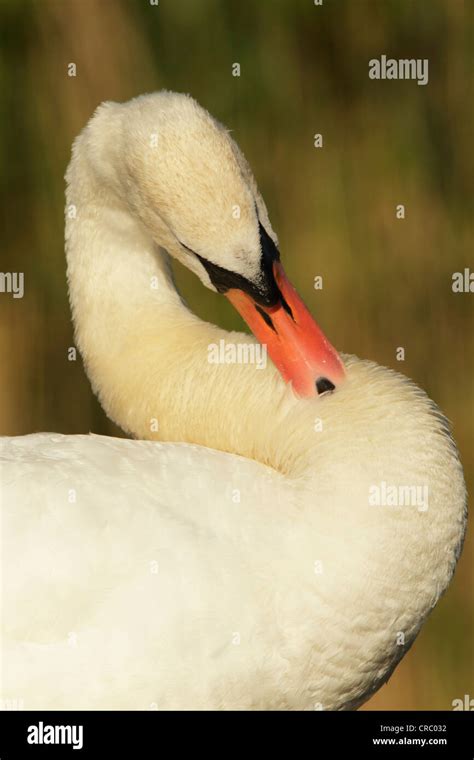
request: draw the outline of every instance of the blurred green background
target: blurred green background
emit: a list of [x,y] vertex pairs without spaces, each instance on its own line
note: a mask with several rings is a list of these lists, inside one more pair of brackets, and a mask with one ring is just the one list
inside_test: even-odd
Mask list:
[[[404,372],[424,387],[452,421],[471,492],[473,488],[474,366],[474,294],[451,292],[452,273],[474,265],[472,227],[473,132],[472,128],[473,4],[456,0],[325,0],[320,8],[311,0],[160,0],[156,7],[147,0],[1,0],[1,143],[0,166],[3,224],[1,271],[25,272],[25,297],[21,300],[0,294],[0,434],[17,435],[43,430],[121,434],[106,418],[91,391],[80,363],[66,360],[73,337],[66,290],[63,239],[64,174],[73,139],[102,100],[123,101],[144,92],[165,88],[190,93],[230,129],[250,162],[268,207],[286,268],[335,346]],[[452,700],[474,692],[473,540],[469,533],[454,583],[388,684],[367,704],[365,709],[451,709]],[[373,81],[368,78],[368,60],[383,54],[396,58],[429,58],[429,85],[419,87],[415,81]],[[227,301],[201,288],[190,273],[176,272],[187,302],[202,316],[229,328],[243,327]],[[313,147],[314,133],[323,133],[324,148]],[[406,205],[406,219],[396,219],[396,204]],[[324,277],[324,290],[314,291],[314,276]],[[396,361],[396,347],[405,347],[405,362]],[[78,76],[68,77],[67,66],[75,62]],[[241,77],[231,76],[234,62],[241,65]]]

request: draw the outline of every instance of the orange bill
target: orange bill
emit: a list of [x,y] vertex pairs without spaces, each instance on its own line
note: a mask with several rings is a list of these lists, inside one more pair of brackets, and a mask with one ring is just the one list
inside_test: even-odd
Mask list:
[[276,305],[269,307],[259,305],[251,296],[236,288],[229,289],[226,295],[248,325],[259,342],[267,346],[268,354],[286,382],[290,382],[298,395],[302,397],[311,397],[336,389],[345,376],[344,366],[337,352],[317,324],[287,277],[280,262],[276,260],[273,264],[273,272],[281,297]]

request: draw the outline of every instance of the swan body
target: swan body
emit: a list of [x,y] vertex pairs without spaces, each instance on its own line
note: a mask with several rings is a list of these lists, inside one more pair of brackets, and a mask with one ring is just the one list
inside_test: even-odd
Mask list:
[[[248,364],[210,364],[207,347],[222,341],[253,345],[253,336],[226,332],[195,317],[174,288],[169,263],[170,254],[194,271],[206,287],[227,292],[251,324],[250,297],[267,315],[256,330],[266,330],[273,319],[271,340],[281,341],[287,318],[275,304],[272,287],[289,296],[287,314],[299,307],[276,262],[262,274],[261,251],[279,245],[249,167],[229,134],[189,97],[159,92],[123,104],[103,104],[75,142],[68,180],[66,240],[69,290],[78,344],[92,385],[108,415],[137,440],[44,434],[2,439],[3,565],[3,699],[23,698],[25,708],[214,709],[351,709],[361,704],[389,677],[451,579],[461,548],[467,516],[463,472],[445,419],[427,395],[406,378],[390,370],[347,355],[340,360],[323,336],[309,364],[301,363],[302,395],[280,375],[297,371],[277,353],[264,369]],[[423,502],[375,504],[371,496],[384,488],[399,493],[423,488]],[[305,377],[325,375],[334,392],[310,396]]]

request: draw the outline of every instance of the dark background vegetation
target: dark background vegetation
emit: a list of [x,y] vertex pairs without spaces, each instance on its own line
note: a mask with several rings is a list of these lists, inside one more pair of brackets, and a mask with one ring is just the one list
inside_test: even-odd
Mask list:
[[[80,362],[66,360],[73,338],[67,298],[63,246],[64,175],[72,140],[102,100],[121,100],[162,88],[188,92],[230,128],[250,162],[267,203],[287,270],[336,347],[400,370],[416,380],[442,408],[452,422],[469,485],[473,490],[474,361],[473,294],[451,292],[452,273],[474,265],[472,230],[473,131],[472,127],[473,3],[452,0],[324,0],[322,8],[307,0],[160,0],[156,8],[147,0],[1,0],[0,104],[2,225],[1,270],[25,272],[25,299],[0,294],[0,434],[16,435],[43,430],[121,434],[106,418],[91,391]],[[368,703],[367,708],[451,708],[452,700],[473,692],[473,541],[469,534],[455,581],[390,682]],[[429,58],[429,85],[420,87],[413,81],[373,81],[368,78],[368,60],[383,54],[396,58]],[[184,296],[200,315],[231,329],[243,326],[224,299],[205,291],[189,273],[176,272]],[[323,133],[324,148],[313,148],[313,134]],[[324,277],[324,290],[314,291],[314,276]],[[402,202],[407,218],[398,221],[394,210]],[[405,362],[395,360],[398,346],[406,348]],[[234,62],[241,63],[241,78],[231,76]],[[67,65],[77,65],[77,77],[67,76]]]

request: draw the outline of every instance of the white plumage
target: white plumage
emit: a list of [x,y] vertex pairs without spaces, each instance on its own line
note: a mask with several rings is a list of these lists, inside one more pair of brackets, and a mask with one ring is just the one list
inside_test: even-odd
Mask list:
[[[68,278],[77,339],[91,382],[108,414],[127,431],[142,440],[48,434],[2,439],[3,699],[22,699],[26,708],[258,708],[347,709],[361,704],[380,686],[403,655],[452,576],[465,530],[465,489],[461,466],[444,418],[423,392],[398,373],[345,356],[347,378],[333,394],[299,399],[270,363],[263,371],[251,365],[217,365],[207,362],[208,344],[225,340],[252,343],[252,336],[226,332],[195,317],[181,301],[172,283],[166,250],[195,271],[207,287],[213,287],[205,269],[178,241],[215,263],[250,279],[258,277],[259,243],[254,224],[254,200],[269,235],[277,242],[248,166],[228,134],[189,97],[160,92],[120,105],[103,105],[76,142],[68,176],[68,207],[77,210],[67,221]],[[428,507],[372,505],[369,493],[380,485],[427,488]],[[238,225],[229,210],[237,204],[242,211]]]

